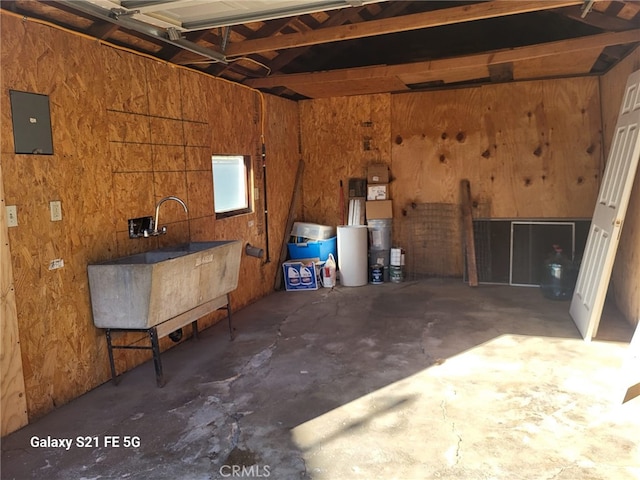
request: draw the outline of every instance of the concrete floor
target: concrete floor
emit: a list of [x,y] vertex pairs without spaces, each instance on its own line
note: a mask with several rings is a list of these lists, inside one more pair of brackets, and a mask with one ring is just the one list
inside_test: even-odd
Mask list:
[[[568,314],[569,303],[546,300],[538,289],[497,286],[468,287],[456,280],[428,280],[308,292],[278,292],[234,314],[237,338],[229,343],[224,322],[204,331],[199,340],[190,340],[162,355],[167,386],[157,389],[151,361],[123,375],[119,387],[107,383],[2,440],[2,479],[207,479],[230,478],[323,479],[640,479],[640,398],[621,406],[620,367],[633,331],[612,306],[606,306],[597,341],[584,343]],[[71,449],[30,446],[33,436],[73,439]],[[99,446],[80,447],[77,437],[88,437]],[[139,438],[139,446],[124,447],[126,436]],[[104,446],[115,435],[121,446]]]

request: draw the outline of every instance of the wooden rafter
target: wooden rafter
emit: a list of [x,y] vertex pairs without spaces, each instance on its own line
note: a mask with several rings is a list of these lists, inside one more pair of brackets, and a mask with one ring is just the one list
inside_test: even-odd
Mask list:
[[495,0],[489,2],[455,7],[380,20],[374,20],[351,25],[346,25],[324,28],[303,33],[281,35],[269,38],[254,39],[230,44],[227,50],[227,56],[236,56],[267,51],[277,50],[346,40],[432,27],[517,14],[577,5],[582,4],[581,0],[542,0],[522,2],[516,2],[505,0]]
[[[308,46],[303,46],[303,47],[288,49],[280,53],[269,65],[273,72],[279,72],[284,67],[300,56],[307,52],[310,47]],[[354,8],[350,9],[344,9],[335,13],[323,23],[323,27],[331,27],[345,24],[349,22],[360,21],[362,20],[360,13],[362,9]]]
[[466,70],[474,68],[486,68],[491,65],[541,58],[599,48],[603,48],[607,46],[639,42],[640,36],[640,28],[623,32],[600,34],[573,39],[546,43],[536,45],[467,56],[397,65],[386,65],[301,74],[279,75],[246,81],[246,84],[256,88],[270,88],[276,86],[286,86],[292,89],[297,86],[329,82],[340,82],[409,75],[414,76],[419,75],[423,77],[422,81],[437,80],[443,71],[450,72],[457,70]]
[[[582,19],[583,0],[473,0],[452,4],[441,2],[439,9],[429,2],[391,1],[243,24],[233,26],[224,54],[232,60],[228,65],[211,62],[197,53],[163,42],[161,36],[145,34],[77,10],[69,2],[57,0],[17,0],[13,2],[2,2],[1,9],[43,20],[122,46],[213,75],[265,89],[270,93],[290,98],[332,96],[403,91],[441,85],[458,85],[603,73],[628,53],[638,43],[630,29],[640,27],[640,1],[596,0],[590,12]],[[503,35],[498,25],[522,24],[516,15],[529,13],[533,20],[549,27],[523,32],[522,43],[532,46],[511,48],[509,40],[513,36]],[[205,29],[182,34],[185,39],[206,49],[221,50],[220,29]],[[486,37],[466,53],[459,40],[467,32],[478,32],[473,20],[484,20],[482,27],[488,26]],[[425,29],[438,26],[438,50],[433,48],[433,42],[423,43],[421,34],[397,35],[392,33]],[[339,41],[370,37],[377,41]],[[387,59],[394,50],[399,51],[394,60]],[[543,44],[554,38],[567,39]],[[345,68],[355,63],[363,67]],[[257,64],[265,65],[268,70],[260,69]],[[601,30],[609,34],[593,35]],[[610,36],[617,31],[622,37]],[[543,10],[551,13],[535,15]],[[266,80],[255,78],[269,75]]]

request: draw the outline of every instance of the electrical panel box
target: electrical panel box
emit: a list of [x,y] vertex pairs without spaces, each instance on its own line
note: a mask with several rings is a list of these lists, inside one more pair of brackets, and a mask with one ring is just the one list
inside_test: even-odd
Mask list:
[[15,150],[15,154],[34,154],[53,155],[53,148],[49,101],[49,97],[46,95],[10,90],[11,109]]

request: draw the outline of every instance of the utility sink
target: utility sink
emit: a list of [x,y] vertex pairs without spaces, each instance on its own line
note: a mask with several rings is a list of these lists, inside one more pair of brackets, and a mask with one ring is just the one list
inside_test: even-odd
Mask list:
[[152,264],[168,260],[192,253],[199,252],[228,244],[228,241],[215,241],[213,242],[192,242],[169,247],[165,247],[147,252],[135,254],[104,262],[98,265],[125,265]]
[[94,323],[97,327],[111,329],[148,329],[191,311],[193,317],[200,311],[207,313],[203,305],[227,304],[226,295],[237,288],[242,247],[242,242],[238,240],[227,241],[193,242],[123,257],[97,264],[88,265],[88,271]]
[[187,254],[187,251],[150,251],[116,259],[111,261],[106,262],[102,265],[126,265],[149,264],[153,264],[179,257]]

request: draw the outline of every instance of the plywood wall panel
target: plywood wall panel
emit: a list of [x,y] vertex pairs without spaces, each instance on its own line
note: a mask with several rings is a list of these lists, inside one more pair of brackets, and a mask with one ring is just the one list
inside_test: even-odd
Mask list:
[[[543,97],[543,84],[539,82],[526,83],[526,90],[521,89],[525,84],[511,84],[499,92],[487,92],[493,98],[493,109],[485,113],[496,129],[499,140],[493,156],[494,166],[490,180],[490,189],[486,196],[491,199],[491,216],[502,218],[532,218],[545,216],[544,205],[539,199],[545,196],[545,192],[550,180],[549,172],[550,158],[552,150],[549,140],[549,128]],[[472,191],[479,191],[479,185],[471,180]],[[504,100],[515,96],[521,100],[517,102]],[[558,192],[552,191],[552,195]]]
[[[64,166],[77,177],[85,172],[83,185],[92,186],[82,195],[65,177],[56,177],[56,169],[45,162],[35,169],[31,163],[27,164],[28,181],[35,181],[40,189],[26,202],[30,206],[43,204],[54,190],[85,208],[101,208],[107,217],[101,226],[87,218],[77,218],[79,224],[90,229],[80,232],[68,228],[66,236],[53,236],[41,255],[31,255],[29,250],[15,256],[19,265],[25,265],[20,258],[30,261],[26,269],[43,271],[43,260],[61,252],[75,259],[74,265],[63,273],[84,274],[87,261],[97,261],[192,239],[236,238],[263,246],[265,239],[254,226],[261,212],[235,219],[216,221],[212,214],[211,171],[210,155],[214,136],[220,148],[227,152],[229,148],[256,156],[259,151],[259,123],[261,112],[257,93],[242,88],[238,95],[242,100],[232,105],[228,101],[236,92],[229,84],[208,79],[205,83],[198,74],[198,91],[218,92],[216,100],[224,107],[222,114],[215,102],[210,107],[204,96],[195,103],[201,108],[204,104],[206,115],[188,113],[184,118],[197,118],[196,123],[156,115],[149,118],[141,101],[144,95],[116,96],[102,106],[104,122],[100,131],[108,131],[108,136],[91,157],[77,156],[79,150],[89,151],[88,142],[81,141],[87,134],[79,135],[75,142],[81,146],[69,153],[70,161]],[[32,342],[42,354],[28,353],[28,375],[48,380],[45,387],[33,387],[32,416],[37,416],[66,401],[68,395],[77,395],[108,378],[104,337],[91,325],[88,285],[76,280],[72,286],[71,277],[54,272],[42,290],[31,298],[25,291],[26,301],[36,306],[44,298],[57,301],[72,290],[84,305],[84,311],[61,309],[75,322],[85,327],[69,337],[73,341],[67,345],[63,339],[47,337],[47,324],[23,322]],[[168,194],[176,194],[193,202],[195,210],[202,214],[200,226],[193,230],[180,206],[172,202],[165,203],[161,210],[161,223],[169,223],[169,234],[158,239],[129,240],[126,231],[126,218],[151,214],[156,200]],[[238,308],[268,292],[271,285],[263,283],[261,259],[243,260],[242,275],[248,277],[242,292],[235,293],[234,304]],[[118,370],[123,371],[149,359],[147,352],[117,352],[116,359]],[[133,55],[121,57],[119,51],[116,58],[126,58],[123,71],[135,76],[146,63]],[[297,147],[297,128],[292,132],[274,127],[274,145],[282,145],[281,140],[289,134]],[[88,252],[78,246],[81,240],[98,236],[108,239]],[[47,212],[39,208],[38,219],[27,216],[28,224],[34,225],[45,219]],[[201,119],[215,118],[220,135],[212,135],[212,128]],[[298,117],[295,103],[288,102],[289,116]],[[144,341],[140,336],[125,336],[125,343]],[[189,166],[192,189],[187,189],[187,158]],[[219,320],[222,315],[213,315],[205,321],[205,325]],[[75,361],[59,365],[62,356]],[[72,132],[70,124],[62,124],[61,129]],[[278,179],[279,185],[286,186],[286,176]],[[23,183],[15,194],[24,196]],[[238,104],[247,108],[249,116],[239,109]],[[173,345],[164,339],[162,349]],[[70,348],[71,343],[78,344],[78,348]],[[186,132],[186,138],[179,137],[181,132]],[[70,375],[79,379],[69,381]],[[148,68],[143,75],[150,76]],[[27,271],[25,278],[32,279]],[[274,117],[274,124],[281,119]]]
[[206,216],[204,217],[197,217],[192,219],[190,223],[190,227],[191,239],[194,241],[205,241],[209,239],[215,238],[215,229],[217,223],[214,216]]
[[341,222],[340,201],[340,180],[342,180],[346,198],[348,179],[352,177],[366,177],[366,166],[374,161],[390,164],[390,94],[344,97],[300,101],[302,156],[305,162],[305,169],[303,183],[303,216],[305,221],[337,226]]
[[181,91],[180,95],[182,100],[182,119],[200,122],[207,122],[209,117],[210,104],[211,100],[208,94],[211,87],[211,78],[203,74],[183,69],[179,69]]
[[162,62],[154,61],[149,59],[144,62],[146,70],[146,77],[154,80],[148,84],[146,89],[149,103],[149,111],[150,115],[160,117],[182,119],[182,100],[180,80],[180,72],[178,67]]
[[149,172],[153,171],[153,159],[152,146],[149,144],[114,142],[109,143],[110,162],[113,172]]
[[[563,82],[556,89],[578,91],[574,97],[592,99],[572,107],[579,112],[581,133],[574,134],[569,126],[561,120],[558,113],[568,107],[567,102],[560,102],[552,89],[545,99],[541,82],[505,85],[498,89],[492,87],[394,96],[393,124],[394,134],[392,171],[399,181],[392,188],[408,201],[429,202],[446,202],[457,201],[459,180],[465,176],[470,177],[474,199],[482,203],[491,202],[491,217],[586,216],[585,198],[570,204],[566,201],[568,183],[562,176],[565,166],[583,177],[579,190],[586,192],[587,202],[594,197],[594,186],[587,177],[593,178],[593,166],[599,163],[598,130],[593,121],[598,115],[597,90],[592,79],[578,82]],[[589,154],[576,155],[574,145],[576,135],[581,137],[581,142],[595,145]],[[550,138],[552,134],[559,141],[552,145]],[[548,201],[540,203],[540,199],[546,197]]]
[[169,145],[184,146],[184,134],[183,123],[182,121],[169,118],[153,117],[153,116],[149,118],[150,130],[150,142],[156,145]]
[[[258,151],[260,108],[259,94],[246,88],[239,88],[228,82],[219,80],[211,83],[206,91],[209,108],[208,115],[208,123],[215,134],[211,134],[211,142],[212,154],[230,153],[234,154],[249,154],[253,155]],[[236,123],[241,123],[245,128],[231,128]],[[241,120],[238,116],[238,112],[245,112]]]
[[[16,18],[3,15],[1,19],[0,30],[5,33],[2,38],[3,46],[0,61],[2,68],[2,74],[8,78],[16,79],[11,83],[11,89],[22,91],[41,93],[36,91],[37,87],[37,60],[44,54],[48,47],[45,43],[41,42],[28,33],[29,23]],[[6,125],[5,120],[10,121],[10,109],[6,108],[9,104],[7,96],[3,95],[2,114],[3,125]],[[3,151],[10,151],[14,148],[5,146],[4,142],[9,135],[2,135],[2,145]],[[20,58],[20,63],[12,60],[16,58]]]
[[[299,150],[299,129],[300,125],[298,106],[295,102],[267,95],[265,98],[266,110],[268,114],[265,124],[266,158],[268,186],[267,190],[269,217],[268,223],[269,233],[269,253],[272,262],[263,268],[263,289],[272,285],[275,278],[276,270],[280,268],[278,261],[283,240],[286,241],[290,232],[285,231],[299,162],[301,158]],[[301,219],[301,212],[302,202],[299,202],[297,215]],[[262,242],[258,246],[266,249],[266,243]]]
[[145,72],[144,61],[142,57],[123,51],[105,46],[101,48],[103,63],[99,71],[106,84],[110,87],[105,92],[106,108],[117,111],[145,114],[149,114],[149,99],[146,86],[147,81]]
[[[636,326],[640,321],[640,174],[638,170],[634,183],[615,261],[611,281],[617,306],[631,324]],[[605,159],[609,153],[617,119],[627,79],[631,73],[640,69],[640,48],[636,48],[630,55],[601,79],[602,102],[604,131],[603,135],[605,147]]]
[[[393,96],[391,170],[395,179],[391,186],[396,218],[412,203],[459,203],[459,183],[464,177],[470,180],[473,199],[477,206],[474,210],[475,217],[508,218],[572,218],[589,217],[597,190],[597,175],[601,159],[600,148],[598,89],[595,79],[580,79],[517,83],[468,89]],[[403,239],[394,234],[395,241],[401,244]],[[403,235],[401,226],[396,231]]]
[[202,147],[197,147],[187,146],[184,148],[185,152],[186,171],[195,171],[199,170],[208,171],[212,168],[211,151],[210,146]]
[[545,206],[552,206],[577,217],[590,217],[590,207],[594,204],[600,181],[600,170],[602,163],[600,95],[598,82],[594,78],[583,82],[571,82],[571,88],[567,88],[567,81],[545,82],[543,92],[543,102],[549,127],[549,155],[549,161],[547,179],[552,184],[546,191]]
[[186,175],[187,183],[187,200],[189,207],[189,213],[191,218],[210,216],[214,216],[213,191],[213,185],[211,177],[204,175],[200,172],[187,171]]
[[153,168],[157,171],[184,171],[186,167],[185,154],[185,147],[182,145],[162,145],[154,144],[151,148],[152,152]]
[[149,215],[153,215],[153,208],[155,205],[155,199],[153,194],[154,180],[154,176],[153,172],[127,172],[113,174],[113,188],[114,196],[118,199],[115,205],[114,214],[118,231],[128,231],[128,219],[140,217]]
[[[34,78],[34,85],[30,90],[49,95],[54,146],[54,156],[13,155],[3,149],[2,154],[9,162],[9,175],[3,182],[10,187],[13,202],[19,206],[19,226],[11,231],[13,268],[18,271],[16,288],[20,337],[24,362],[29,416],[33,419],[46,411],[73,398],[86,385],[95,382],[84,369],[85,362],[69,362],[75,353],[97,349],[94,335],[77,344],[73,341],[82,330],[89,311],[86,293],[86,258],[97,255],[95,249],[110,251],[112,235],[94,231],[99,227],[105,229],[114,228],[111,221],[112,201],[109,185],[110,171],[108,147],[104,136],[96,133],[107,132],[103,84],[94,81],[95,73],[102,67],[98,42],[81,40],[75,53],[69,50],[69,37],[52,28],[7,18],[3,15],[2,54],[7,63],[3,65],[2,88],[6,91],[20,84],[19,78]],[[24,45],[33,47],[22,52],[16,79],[7,75],[16,63],[4,40],[18,24],[25,32]],[[51,222],[49,218],[49,203],[52,199],[62,201],[63,221]],[[57,257],[65,260],[65,268],[51,271],[48,264]],[[91,375],[101,372],[94,364]],[[67,285],[72,285],[77,294],[72,294]],[[82,138],[91,138],[90,142],[82,142]]]
[[185,145],[190,146],[210,147],[211,143],[211,127],[208,123],[202,122],[184,122],[183,124],[185,140]]
[[148,116],[126,113],[127,112],[109,111],[108,139],[113,142],[140,143],[150,144],[151,140],[150,121]]

